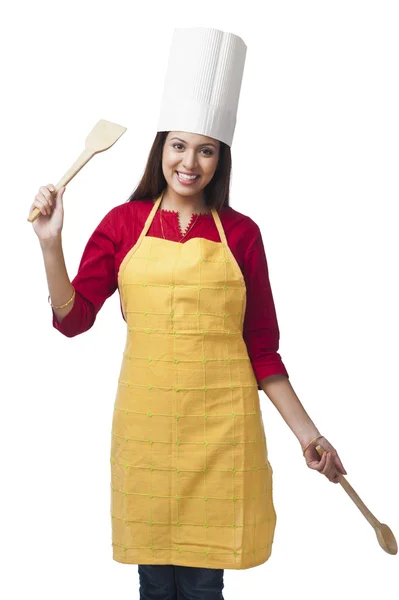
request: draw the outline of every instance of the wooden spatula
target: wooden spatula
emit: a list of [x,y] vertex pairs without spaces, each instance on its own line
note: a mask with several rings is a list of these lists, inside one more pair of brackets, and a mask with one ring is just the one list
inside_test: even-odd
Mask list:
[[[85,143],[85,148],[77,160],[56,185],[54,195],[59,189],[67,184],[96,153],[102,152],[110,148],[121,136],[127,130],[123,126],[104,120],[99,120],[86,138]],[[41,214],[39,208],[35,207],[31,212],[27,220],[31,222],[35,221],[37,217]]]
[[[387,525],[382,523],[372,514],[346,479],[342,476],[340,483],[344,489],[370,524],[374,529],[377,536],[377,540],[384,551],[392,555],[396,555],[398,550],[397,542],[392,531]],[[324,450],[318,445],[316,449],[319,455],[323,455]]]

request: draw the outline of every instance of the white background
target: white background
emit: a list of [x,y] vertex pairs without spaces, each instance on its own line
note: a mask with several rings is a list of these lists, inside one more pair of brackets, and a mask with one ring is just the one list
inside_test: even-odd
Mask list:
[[[39,242],[26,217],[40,185],[57,182],[83,149],[85,137],[100,117],[127,126],[127,131],[112,149],[94,157],[69,185],[65,194],[64,250],[69,276],[73,278],[88,237],[110,208],[125,201],[140,179],[155,133],[171,38],[175,27],[207,26],[239,34],[248,46],[234,141],[231,206],[255,219],[262,231],[281,334],[280,351],[294,388],[317,427],[338,450],[353,487],[379,520],[388,524],[399,539],[398,441],[398,226],[397,222],[399,130],[398,39],[398,3],[391,1],[194,2],[49,2],[9,2],[1,17],[2,95],[2,316],[3,376],[1,446],[2,465],[1,522],[2,596],[8,600],[39,597],[43,600],[139,598],[137,566],[112,561],[109,458],[114,397],[126,334],[117,292],[106,302],[91,330],[70,340],[52,328],[47,285]],[[225,600],[251,598],[307,600],[398,597],[398,558],[382,551],[374,532],[340,485],[335,485],[305,465],[299,443],[265,394],[259,391],[274,478],[274,500],[278,518],[271,559],[259,567],[241,571],[225,570]]]

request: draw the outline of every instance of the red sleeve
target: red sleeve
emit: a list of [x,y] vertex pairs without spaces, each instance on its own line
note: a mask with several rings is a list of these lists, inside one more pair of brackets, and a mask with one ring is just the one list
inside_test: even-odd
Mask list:
[[73,337],[90,329],[94,323],[97,314],[107,298],[113,294],[117,288],[117,276],[115,266],[115,250],[116,244],[114,228],[112,222],[113,208],[103,219],[91,235],[85,247],[80,263],[77,275],[71,282],[76,291],[75,301],[72,309],[59,323],[52,309],[52,326],[67,337]]
[[268,267],[261,232],[256,225],[255,236],[248,245],[245,253],[244,268],[244,274],[247,290],[247,303],[244,321],[243,334],[256,378],[258,382],[258,389],[262,389],[259,385],[259,381],[266,377],[277,374],[283,374],[289,377],[288,373],[278,352],[280,335],[272,292],[269,279]]

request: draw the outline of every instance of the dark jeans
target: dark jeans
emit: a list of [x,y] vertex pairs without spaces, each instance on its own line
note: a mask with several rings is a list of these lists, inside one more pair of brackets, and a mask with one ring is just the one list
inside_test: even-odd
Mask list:
[[138,565],[139,578],[140,584],[140,600],[224,600],[222,592],[224,585],[223,579],[224,569],[217,569],[168,565]]

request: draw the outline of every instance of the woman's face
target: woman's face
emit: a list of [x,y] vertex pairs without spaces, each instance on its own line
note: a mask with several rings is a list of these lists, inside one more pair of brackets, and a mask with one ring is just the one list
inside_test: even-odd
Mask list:
[[[184,196],[190,196],[198,194],[211,180],[214,174],[219,160],[220,142],[213,138],[193,133],[172,131],[168,133],[163,149],[162,162],[163,173],[168,185],[178,194]],[[188,178],[184,178],[184,174],[188,175]],[[195,179],[189,176],[195,176]]]

